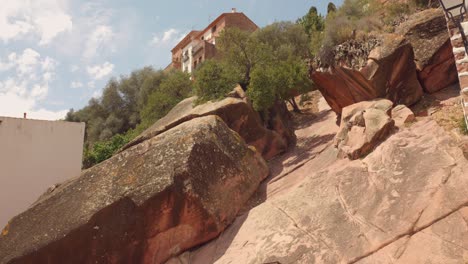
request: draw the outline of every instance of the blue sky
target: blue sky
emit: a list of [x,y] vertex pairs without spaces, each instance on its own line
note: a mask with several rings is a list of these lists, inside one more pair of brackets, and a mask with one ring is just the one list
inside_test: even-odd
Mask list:
[[[90,98],[100,96],[102,89],[110,78],[128,74],[133,70],[150,65],[157,69],[165,67],[170,61],[170,49],[191,29],[202,29],[222,12],[229,12],[234,7],[248,16],[261,27],[276,21],[295,20],[306,13],[311,6],[316,6],[323,14],[329,1],[313,0],[240,0],[236,1],[212,0],[193,0],[189,1],[173,0],[101,0],[83,1],[61,0],[20,0],[8,1],[4,0],[0,9],[0,116],[22,117],[23,112],[27,112],[29,118],[54,120],[62,118],[70,108],[79,109],[86,105]],[[338,6],[344,0],[330,0]]]

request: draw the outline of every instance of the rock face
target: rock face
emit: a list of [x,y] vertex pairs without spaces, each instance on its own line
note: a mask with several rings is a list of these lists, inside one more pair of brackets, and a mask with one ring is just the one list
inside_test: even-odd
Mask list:
[[313,72],[311,76],[320,91],[331,107],[336,113],[341,114],[342,109],[347,106],[358,102],[370,100],[378,98],[385,98],[390,100],[395,104],[400,104],[411,105],[417,102],[421,97],[423,93],[422,88],[417,78],[413,49],[409,43],[404,43],[404,39],[397,35],[388,35],[382,45],[376,48],[370,53],[367,65],[359,70],[350,69],[340,66],[336,66],[327,72]]
[[340,129],[334,140],[335,147],[338,147],[338,155],[341,157],[347,157],[350,159],[357,159],[368,154],[383,140],[391,133],[395,122],[390,116],[390,112],[393,104],[390,100],[382,99],[381,100],[367,101],[358,103],[345,107],[341,118]]
[[25,212],[14,218],[0,235],[0,263],[161,263],[173,255],[214,238],[231,223],[240,209],[268,173],[268,169],[260,154],[248,147],[238,134],[229,129],[221,119],[214,115],[193,119],[147,140],[120,153],[108,160],[83,172],[81,176],[61,185],[50,193],[45,195]]
[[415,116],[413,112],[410,109],[403,105],[399,105],[395,107],[394,107],[391,112],[392,119],[395,120],[395,124],[397,127],[401,127],[405,124],[411,123],[411,122],[415,121]]
[[[336,149],[330,147],[318,156],[274,183],[281,186],[290,185],[288,189],[264,202],[241,216],[215,240],[199,248],[181,255],[174,263],[206,264],[243,263],[396,263],[400,264],[417,263],[465,263],[468,255],[468,217],[466,207],[468,203],[468,163],[454,141],[432,120],[424,119],[393,134],[364,159],[351,161],[347,159],[336,160]],[[298,178],[303,179],[291,185]]]
[[415,55],[415,60],[418,72],[418,77],[425,91],[431,93],[438,91],[448,86],[457,82],[458,78],[452,48],[447,30],[447,26],[445,16],[441,9],[429,9],[412,15],[409,20],[398,26],[396,33],[404,36],[408,42],[412,45]]
[[347,106],[362,101],[372,100],[378,97],[378,93],[367,79],[363,75],[361,72],[343,67],[334,67],[326,72],[319,72],[317,71],[312,73],[312,78],[314,82],[323,96],[334,112],[341,114],[342,109]]
[[377,89],[379,98],[385,98],[390,100],[395,104],[404,104],[409,106],[419,101],[423,93],[422,88],[417,78],[416,69],[413,50],[411,45],[404,42],[400,36],[394,35],[388,35],[382,45],[373,50],[369,56],[369,60],[368,65],[361,70],[366,78],[371,81],[372,85]]
[[122,149],[125,149],[155,136],[177,125],[197,117],[212,115],[217,115],[233,130],[237,132],[248,144],[253,146],[262,154],[265,159],[269,159],[285,151],[289,145],[294,143],[295,138],[293,129],[287,120],[288,112],[283,110],[284,105],[278,105],[270,111],[272,123],[269,129],[265,127],[257,112],[252,107],[244,96],[238,92],[220,101],[210,102],[195,106],[196,97],[192,97],[184,100],[177,105],[164,117],[159,120],[148,129]]

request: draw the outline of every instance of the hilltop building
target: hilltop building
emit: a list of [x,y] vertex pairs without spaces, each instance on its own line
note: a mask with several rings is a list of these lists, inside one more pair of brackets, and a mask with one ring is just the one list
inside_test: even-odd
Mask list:
[[165,69],[178,69],[190,73],[200,65],[204,60],[212,58],[216,55],[216,39],[224,28],[229,28],[236,27],[242,30],[253,32],[259,27],[242,12],[237,12],[235,8],[233,8],[231,13],[223,13],[213,21],[203,30],[194,30],[189,33],[171,50],[172,54],[172,63]]

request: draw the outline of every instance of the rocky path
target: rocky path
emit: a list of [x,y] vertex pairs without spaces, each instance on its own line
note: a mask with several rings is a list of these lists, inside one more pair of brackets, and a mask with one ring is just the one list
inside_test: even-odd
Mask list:
[[253,208],[244,212],[215,240],[191,252],[187,252],[168,263],[397,263],[468,263],[468,162],[456,142],[430,117],[420,117],[417,122],[400,129],[365,158],[353,161],[336,159],[336,151],[330,145],[337,128],[334,115],[322,103],[317,118],[297,130],[298,146],[286,155],[270,162],[272,174],[263,184],[250,204]]

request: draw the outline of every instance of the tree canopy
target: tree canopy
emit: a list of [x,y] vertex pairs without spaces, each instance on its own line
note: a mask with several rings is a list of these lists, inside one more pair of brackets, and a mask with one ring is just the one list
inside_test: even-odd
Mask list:
[[[309,81],[306,60],[310,55],[307,35],[301,26],[290,22],[277,22],[249,34],[236,28],[229,28],[224,30],[217,41],[221,55],[219,59],[204,63],[195,74],[196,83],[195,92],[202,100],[217,99],[222,97],[234,87],[235,83],[239,82],[252,101],[255,108],[260,111],[265,111],[274,104],[276,100],[289,100],[297,93],[311,88],[311,82]],[[291,99],[294,109],[298,110],[296,103]]]

